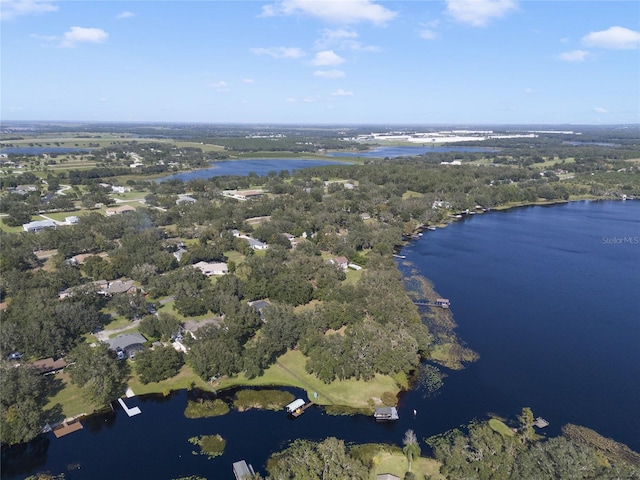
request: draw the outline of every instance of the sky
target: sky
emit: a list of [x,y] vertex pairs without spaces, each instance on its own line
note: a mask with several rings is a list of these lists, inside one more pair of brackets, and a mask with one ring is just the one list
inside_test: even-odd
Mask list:
[[640,2],[621,0],[422,0],[394,1],[354,0],[204,0],[196,1],[0,0],[0,121],[85,121],[306,124],[505,125],[530,124],[640,124]]

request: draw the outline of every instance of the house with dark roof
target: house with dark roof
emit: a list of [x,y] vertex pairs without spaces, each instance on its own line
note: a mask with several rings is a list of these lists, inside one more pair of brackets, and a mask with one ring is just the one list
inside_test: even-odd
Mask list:
[[51,375],[63,370],[67,364],[64,358],[60,358],[54,359],[53,357],[49,357],[44,359],[38,360],[33,363],[33,365],[38,372],[42,375]]
[[122,334],[117,336],[109,339],[105,342],[109,345],[109,349],[116,351],[121,351],[125,352],[133,346],[137,344],[142,345],[148,341],[142,334],[138,333],[131,333],[127,334]]

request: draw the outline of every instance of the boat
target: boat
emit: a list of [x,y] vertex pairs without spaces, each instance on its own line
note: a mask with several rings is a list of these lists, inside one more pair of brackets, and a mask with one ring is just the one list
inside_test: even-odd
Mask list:
[[427,226],[427,228],[426,226],[427,230],[434,231],[436,230],[436,227],[434,226]]

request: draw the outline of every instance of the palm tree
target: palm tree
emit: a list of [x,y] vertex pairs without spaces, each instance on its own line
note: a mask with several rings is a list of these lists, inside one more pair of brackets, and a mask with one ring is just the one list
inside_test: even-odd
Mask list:
[[403,441],[404,446],[403,448],[403,452],[406,457],[408,461],[408,471],[411,472],[412,461],[416,458],[420,456],[421,452],[416,436],[413,430],[409,429],[405,434]]

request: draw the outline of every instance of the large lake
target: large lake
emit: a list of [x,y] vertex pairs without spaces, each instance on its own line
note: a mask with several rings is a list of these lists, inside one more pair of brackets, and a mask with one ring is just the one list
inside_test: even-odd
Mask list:
[[[322,439],[331,435],[353,442],[386,442],[400,445],[405,431],[411,427],[421,439],[493,413],[512,419],[525,405],[552,423],[543,432],[555,436],[566,422],[584,425],[640,451],[640,294],[640,201],[581,202],[545,207],[538,206],[472,216],[444,229],[429,231],[402,251],[400,270],[407,273],[414,269],[434,282],[437,292],[450,299],[460,336],[481,358],[463,371],[449,372],[439,396],[426,399],[420,390],[404,393],[399,404],[400,421],[380,425],[366,416],[332,417],[313,407],[295,421],[282,412],[235,412],[214,419],[188,420],[183,415],[188,393],[182,390],[167,398],[140,397],[127,400],[129,407],[140,406],[142,414],[129,419],[118,405],[113,413],[84,420],[84,429],[59,440],[49,433],[30,445],[2,452],[2,479],[22,478],[39,470],[66,474],[66,479],[148,478],[167,479],[196,474],[212,479],[232,479],[231,463],[244,458],[263,474],[269,454],[286,446],[294,438]],[[190,436],[219,433],[228,441],[224,456],[211,460],[191,454]]]

